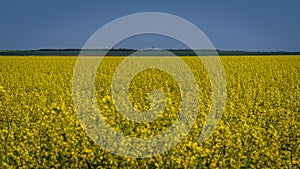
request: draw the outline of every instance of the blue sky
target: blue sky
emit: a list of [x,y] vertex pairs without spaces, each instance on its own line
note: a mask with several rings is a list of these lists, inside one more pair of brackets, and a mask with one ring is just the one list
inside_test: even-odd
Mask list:
[[[300,51],[300,1],[296,0],[251,0],[246,1],[236,0],[208,0],[204,1],[198,0],[183,1],[175,0],[100,0],[91,1],[75,0],[70,1],[56,0],[2,0],[0,7],[0,50],[11,49],[30,49],[53,48],[81,48],[89,37],[100,28],[111,21],[123,16],[139,12],[162,12],[176,15],[189,21],[202,30],[212,42],[217,49],[232,50],[248,50],[275,51],[279,50],[292,51]],[[169,48],[177,48],[184,47],[181,43],[161,36],[152,36],[146,35],[130,38],[122,42],[116,47],[146,48],[150,47]]]

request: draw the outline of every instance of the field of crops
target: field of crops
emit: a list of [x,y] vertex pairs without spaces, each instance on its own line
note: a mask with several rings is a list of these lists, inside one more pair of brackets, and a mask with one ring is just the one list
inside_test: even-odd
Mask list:
[[[199,90],[200,100],[198,116],[191,130],[176,146],[166,152],[151,157],[141,158],[132,158],[116,155],[97,145],[85,132],[78,119],[77,113],[74,109],[72,94],[72,81],[76,57],[42,56],[23,57],[19,56],[2,56],[0,60],[0,168],[40,168],[140,168],[264,168],[300,168],[300,56],[222,56],[221,60],[224,66],[227,84],[226,102],[223,115],[216,129],[210,138],[201,144],[197,141],[210,108],[211,88],[209,77],[198,57],[181,57],[191,70],[196,78]],[[100,66],[95,81],[96,96],[98,105],[107,121],[115,130],[132,137],[145,138],[152,137],[165,131],[177,119],[177,115],[180,108],[180,90],[173,78],[164,72],[154,69],[145,70],[134,77],[131,83],[129,97],[135,108],[141,111],[149,110],[149,93],[155,89],[160,89],[165,92],[167,101],[165,110],[154,122],[138,123],[121,116],[113,105],[114,101],[110,95],[111,79],[115,70],[125,57],[105,57]],[[109,143],[112,147],[122,143]]]

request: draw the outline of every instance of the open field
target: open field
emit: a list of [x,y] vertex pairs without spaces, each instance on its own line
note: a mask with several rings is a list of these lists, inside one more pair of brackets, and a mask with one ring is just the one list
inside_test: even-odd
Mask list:
[[[1,56],[0,61],[0,168],[9,167],[16,168],[20,167],[29,168],[90,168],[98,167],[121,168],[196,168],[200,167],[223,168],[300,168],[300,56],[226,56],[220,57],[226,73],[227,89],[226,103],[221,121],[211,137],[206,142],[199,144],[198,139],[210,107],[210,83],[209,78],[200,60],[195,57],[181,57],[192,71],[197,81],[200,98],[199,113],[194,125],[186,137],[177,145],[165,153],[151,157],[143,158],[131,158],[115,155],[98,146],[89,138],[81,126],[74,108],[72,98],[72,80],[76,57]],[[166,109],[155,122],[143,123],[137,123],[124,118],[115,109],[110,92],[110,82],[115,69],[125,57],[106,57],[100,66],[95,83],[97,101],[108,123],[117,131],[129,136],[143,138],[152,137],[166,130],[176,120],[178,111],[180,107],[180,90],[171,76],[156,70],[150,70],[143,72],[133,79],[129,97],[137,110],[145,111],[149,109],[149,92],[154,89],[159,88],[165,92],[168,101]],[[111,143],[113,147],[117,143]]]

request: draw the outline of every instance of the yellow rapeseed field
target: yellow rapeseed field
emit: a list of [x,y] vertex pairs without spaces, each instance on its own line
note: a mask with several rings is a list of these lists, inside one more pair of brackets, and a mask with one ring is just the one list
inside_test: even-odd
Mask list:
[[[181,57],[193,72],[199,88],[200,102],[198,115],[195,123],[187,136],[183,138],[181,142],[167,152],[150,157],[142,158],[132,158],[116,155],[97,145],[85,132],[78,119],[72,100],[72,78],[77,57],[47,56],[2,56],[0,60],[0,168],[145,168],[300,168],[300,56],[221,56],[226,75],[227,87],[226,102],[222,118],[216,129],[210,138],[201,144],[197,141],[210,108],[211,91],[209,77],[204,67],[198,57]],[[129,97],[134,107],[141,111],[149,110],[149,93],[155,89],[161,89],[165,93],[167,101],[166,110],[153,122],[138,123],[125,118],[116,110],[110,91],[112,77],[115,70],[125,57],[113,57],[105,57],[102,61],[95,80],[95,84],[97,102],[107,122],[117,131],[129,136],[140,138],[152,137],[165,131],[176,120],[180,106],[180,89],[172,77],[164,72],[156,69],[145,70],[136,75],[130,84]],[[113,146],[119,143],[107,143]]]

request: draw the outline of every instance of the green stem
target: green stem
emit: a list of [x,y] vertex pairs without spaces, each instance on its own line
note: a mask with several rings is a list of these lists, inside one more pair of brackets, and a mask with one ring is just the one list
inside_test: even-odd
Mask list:
[[8,154],[7,149],[8,139],[10,132],[11,126],[9,118],[7,113],[5,113],[7,123],[7,127],[8,131],[5,137],[4,152],[5,150],[6,160],[7,165],[9,162]]

